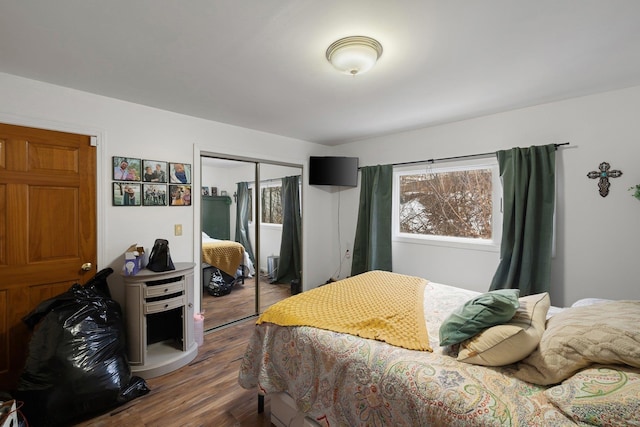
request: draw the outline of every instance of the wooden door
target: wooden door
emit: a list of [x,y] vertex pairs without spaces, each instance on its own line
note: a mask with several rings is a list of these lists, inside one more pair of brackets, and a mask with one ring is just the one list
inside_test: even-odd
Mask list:
[[42,301],[65,291],[74,283],[84,283],[96,273],[97,256],[96,241],[96,149],[90,145],[90,137],[81,135],[0,124],[0,390],[10,390],[14,388],[24,365],[31,333],[21,319]]

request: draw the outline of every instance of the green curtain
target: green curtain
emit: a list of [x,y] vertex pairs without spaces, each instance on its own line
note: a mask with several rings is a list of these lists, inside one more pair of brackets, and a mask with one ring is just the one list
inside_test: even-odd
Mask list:
[[550,291],[550,279],[555,193],[555,144],[543,146],[534,146],[527,148],[516,148],[497,152],[501,178],[503,182],[503,194],[504,212],[500,262],[492,281],[490,290],[509,288],[520,289],[521,296]]
[[302,263],[301,258],[301,215],[300,192],[300,176],[291,176],[282,178],[282,208],[283,212],[282,227],[282,234],[276,282],[285,283],[295,279],[299,280],[301,276]]
[[367,271],[376,270],[392,271],[391,227],[392,223],[392,195],[393,169],[392,165],[378,165],[360,168],[361,176],[361,184],[359,208],[356,232],[353,251],[351,275],[356,275]]
[[237,186],[236,194],[237,196],[236,225],[235,232],[235,241],[243,245],[252,262],[255,264],[255,260],[252,248],[252,246],[249,234],[249,222],[250,200],[250,191],[247,182],[238,182]]

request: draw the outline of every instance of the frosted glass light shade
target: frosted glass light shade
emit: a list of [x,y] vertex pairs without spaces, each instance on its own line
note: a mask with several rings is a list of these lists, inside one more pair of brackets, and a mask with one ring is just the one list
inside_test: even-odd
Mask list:
[[326,52],[326,59],[337,69],[346,74],[354,75],[361,74],[371,69],[375,64],[382,53],[382,47],[380,43],[372,38],[361,36],[349,36],[336,41],[330,45]]

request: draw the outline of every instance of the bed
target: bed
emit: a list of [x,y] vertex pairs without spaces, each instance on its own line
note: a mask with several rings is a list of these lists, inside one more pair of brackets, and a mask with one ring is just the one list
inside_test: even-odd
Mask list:
[[228,278],[234,279],[252,277],[255,273],[251,259],[240,243],[232,241],[215,239],[202,232],[202,262],[208,264],[203,266],[205,268],[215,267],[225,274]]
[[[451,346],[440,346],[440,328],[446,329],[452,318],[471,302],[483,298],[484,294],[423,280],[421,304],[428,338],[425,345],[433,351],[409,349],[378,340],[306,325],[287,325],[288,314],[277,313],[279,302],[264,313],[275,310],[268,319],[284,319],[283,325],[259,320],[242,360],[239,375],[240,386],[271,397],[272,422],[276,425],[323,426],[539,426],[640,425],[640,334],[636,326],[640,317],[640,301],[604,302],[587,306],[563,309],[550,306],[547,294],[518,298],[519,306],[512,320],[489,326],[462,342]],[[411,276],[384,273],[383,280],[397,294],[405,292],[397,283]],[[513,329],[514,325],[521,327],[520,331],[497,343],[495,333]],[[380,279],[365,273],[359,276],[365,293],[371,293],[368,281]],[[301,295],[310,300],[322,295],[314,289],[289,298],[289,304]],[[343,280],[319,288],[345,286]],[[399,315],[385,312],[379,317],[387,319]],[[517,361],[504,364],[518,352]],[[616,343],[606,347],[603,342]],[[512,341],[512,337],[527,341]]]

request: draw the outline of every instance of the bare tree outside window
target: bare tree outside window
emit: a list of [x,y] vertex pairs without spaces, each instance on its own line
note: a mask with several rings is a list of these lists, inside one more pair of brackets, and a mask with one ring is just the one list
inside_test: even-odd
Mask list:
[[399,175],[400,201],[399,223],[400,232],[419,235],[446,236],[476,239],[492,239],[492,169],[467,169],[463,170],[425,173]]
[[282,224],[282,201],[281,186],[272,186],[268,187],[262,188],[262,223]]

